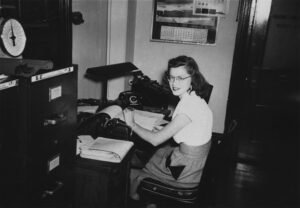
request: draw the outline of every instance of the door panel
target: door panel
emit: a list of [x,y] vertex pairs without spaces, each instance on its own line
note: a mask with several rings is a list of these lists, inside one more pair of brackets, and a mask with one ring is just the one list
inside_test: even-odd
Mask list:
[[259,68],[255,67],[252,71],[251,83],[250,87],[252,92],[251,93],[251,97],[252,101],[250,113],[248,118],[252,118],[251,124],[252,130],[252,134],[249,141],[262,142],[270,142],[270,139],[278,139],[282,136],[281,132],[283,129],[287,130],[287,125],[286,120],[289,112],[286,108],[291,110],[294,108],[292,103],[290,99],[292,95],[292,91],[297,88],[293,86],[295,82],[294,79],[297,75],[295,70],[267,68]]
[[[242,4],[239,19],[238,33],[235,51],[226,119],[226,126],[230,126],[230,123],[234,120],[238,122],[238,127],[235,133],[238,141],[238,157],[245,160],[258,161],[267,157],[273,157],[269,154],[280,150],[280,146],[285,146],[287,141],[289,146],[297,146],[298,141],[297,137],[298,133],[297,126],[299,123],[299,91],[299,60],[294,57],[299,56],[299,27],[300,12],[298,12],[299,4],[297,0],[286,1],[282,0],[241,0]],[[273,146],[276,142],[277,146]]]

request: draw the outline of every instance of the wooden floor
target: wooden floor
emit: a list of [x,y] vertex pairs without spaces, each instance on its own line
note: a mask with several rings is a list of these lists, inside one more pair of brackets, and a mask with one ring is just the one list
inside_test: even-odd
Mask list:
[[273,144],[270,152],[266,152],[263,159],[258,162],[240,158],[236,162],[231,165],[227,165],[222,175],[218,181],[218,190],[216,194],[216,201],[214,207],[221,207],[242,208],[247,207],[260,208],[293,208],[300,207],[299,202],[300,197],[299,192],[299,155],[297,152],[297,146],[293,145]]
[[[239,154],[234,157],[227,157],[228,151],[223,151],[217,160],[221,167],[218,171],[217,178],[211,190],[207,190],[210,194],[208,198],[213,197],[204,205],[196,205],[196,208],[282,208],[296,208],[300,207],[300,194],[299,189],[300,185],[299,158],[298,146],[299,142],[287,142],[291,140],[297,141],[297,139],[286,138],[285,142],[278,140],[274,140],[263,148],[264,150],[260,155],[260,159],[254,159],[246,155],[247,151],[240,151],[244,154]],[[240,145],[238,147],[242,150],[244,147]],[[228,148],[231,144],[227,145],[223,148]],[[145,206],[138,206],[139,208]]]
[[225,178],[220,185],[217,195],[217,201],[215,207],[234,207],[238,208],[243,207],[299,207],[299,203],[296,202],[297,198],[297,192],[296,181],[292,182],[288,175],[281,177],[277,172],[273,175],[257,167],[251,165],[247,165],[242,163],[238,163],[235,170]]

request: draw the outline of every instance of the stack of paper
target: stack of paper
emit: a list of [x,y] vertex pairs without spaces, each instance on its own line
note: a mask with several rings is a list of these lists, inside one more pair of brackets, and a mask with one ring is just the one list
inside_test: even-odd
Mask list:
[[119,140],[101,137],[99,137],[91,142],[90,141],[90,136],[86,135],[82,135],[84,136],[79,136],[79,139],[87,141],[86,143],[79,148],[80,154],[81,157],[91,159],[110,162],[119,163],[121,162],[133,145],[133,142],[129,141]]

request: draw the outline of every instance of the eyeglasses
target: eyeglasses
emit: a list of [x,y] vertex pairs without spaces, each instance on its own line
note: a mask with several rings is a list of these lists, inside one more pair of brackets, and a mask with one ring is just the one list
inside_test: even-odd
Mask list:
[[190,77],[192,76],[183,77],[177,76],[179,77],[168,76],[167,78],[169,82],[174,82],[176,79],[177,82],[181,82]]

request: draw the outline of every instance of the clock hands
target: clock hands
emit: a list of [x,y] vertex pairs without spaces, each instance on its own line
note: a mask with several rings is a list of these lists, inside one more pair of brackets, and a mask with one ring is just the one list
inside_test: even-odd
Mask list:
[[12,32],[11,35],[10,39],[12,40],[13,46],[16,46],[15,39],[16,41],[16,36],[14,34],[13,26],[12,25],[12,21],[10,21],[11,31]]

